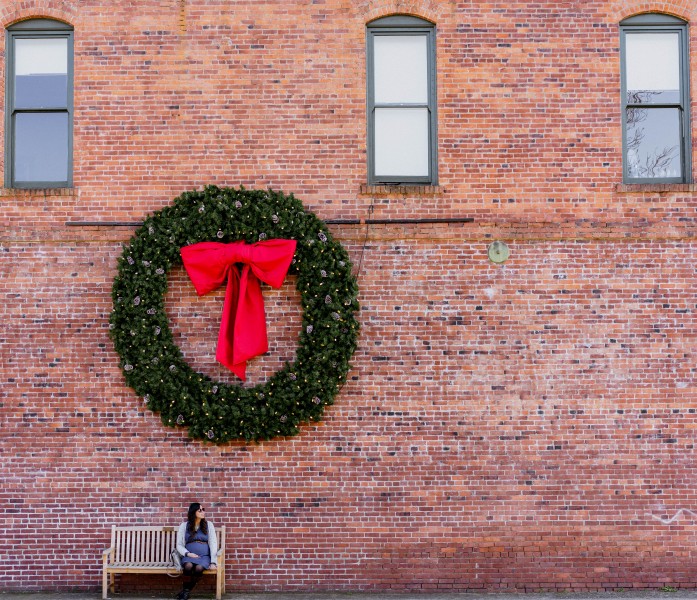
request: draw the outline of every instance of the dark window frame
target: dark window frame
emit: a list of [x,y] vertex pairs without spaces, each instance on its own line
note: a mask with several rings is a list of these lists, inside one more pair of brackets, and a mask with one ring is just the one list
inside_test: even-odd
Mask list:
[[[627,18],[620,22],[621,97],[622,123],[622,150],[623,182],[630,184],[692,183],[692,172],[690,108],[688,24],[683,19],[660,13],[646,13]],[[627,75],[626,66],[627,61],[626,46],[626,37],[627,33],[677,33],[679,37],[679,71],[681,91],[679,101],[662,104],[634,104],[628,101],[626,79]],[[633,177],[629,174],[627,138],[627,117],[628,109],[641,107],[648,110],[666,108],[678,108],[680,116],[680,158],[682,175],[678,177]]]
[[[29,189],[64,188],[73,186],[73,120],[74,58],[73,27],[66,23],[51,19],[38,18],[22,21],[6,28],[6,63],[5,78],[6,82],[5,139],[5,184],[6,188]],[[47,108],[15,109],[15,40],[28,38],[38,39],[57,38],[65,38],[67,42],[67,100],[65,108]],[[15,154],[16,115],[23,113],[66,113],[68,118],[67,147],[67,179],[59,181],[16,181],[14,170]]]
[[[438,185],[437,158],[436,50],[436,25],[418,17],[403,15],[396,15],[377,19],[367,24],[366,44],[367,66],[367,116],[368,184],[373,185]],[[374,98],[374,60],[373,41],[375,37],[382,35],[425,35],[427,39],[428,101],[426,105],[388,104],[376,104]],[[424,176],[375,175],[376,148],[375,143],[375,108],[407,107],[428,108],[429,122],[428,175]]]

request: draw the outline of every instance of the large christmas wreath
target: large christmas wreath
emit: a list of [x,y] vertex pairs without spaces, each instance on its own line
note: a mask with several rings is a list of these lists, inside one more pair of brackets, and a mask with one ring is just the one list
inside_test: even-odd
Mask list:
[[[326,406],[331,404],[349,372],[349,361],[355,349],[359,327],[355,315],[358,309],[357,286],[346,251],[331,235],[322,221],[305,209],[299,199],[279,192],[207,186],[204,190],[184,193],[170,205],[148,217],[123,250],[113,288],[113,309],[110,319],[110,331],[126,381],[144,400],[149,409],[159,412],[164,425],[188,427],[190,437],[221,443],[234,439],[257,440],[297,434],[300,424],[320,419]],[[251,244],[266,239],[294,239],[297,244],[289,274],[297,274],[297,288],[301,296],[303,319],[295,360],[273,374],[265,383],[250,387],[217,381],[190,368],[173,338],[165,311],[168,270],[182,262],[180,248],[201,242],[245,242]]]

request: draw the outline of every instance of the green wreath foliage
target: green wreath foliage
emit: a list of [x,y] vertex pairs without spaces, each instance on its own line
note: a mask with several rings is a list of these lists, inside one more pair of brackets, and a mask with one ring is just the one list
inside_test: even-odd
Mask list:
[[[259,440],[298,434],[300,424],[321,419],[325,406],[332,404],[349,371],[349,362],[356,348],[359,326],[356,318],[358,289],[348,256],[342,245],[334,240],[324,224],[297,199],[279,192],[207,186],[203,191],[185,192],[166,207],[149,216],[123,249],[113,287],[113,310],[110,317],[110,332],[126,381],[144,400],[148,408],[159,413],[164,424],[173,427],[188,427],[188,436],[220,444],[234,439]],[[181,263],[180,247],[204,241],[230,242],[242,240],[248,243],[274,238],[295,239],[298,246],[288,274],[296,274],[303,312],[302,327],[295,359],[273,374],[265,383],[250,387],[216,381],[190,368],[175,342],[167,321],[164,302],[169,269]]]

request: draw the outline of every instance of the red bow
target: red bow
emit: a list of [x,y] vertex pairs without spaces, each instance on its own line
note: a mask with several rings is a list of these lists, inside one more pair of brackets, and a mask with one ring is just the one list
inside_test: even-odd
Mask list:
[[[216,359],[245,381],[246,361],[268,351],[268,347],[263,300],[259,279],[277,289],[281,286],[292,261],[296,247],[296,240],[275,239],[250,244],[240,241],[231,243],[203,242],[181,248],[181,254],[184,265],[198,295],[203,295],[217,288],[227,279],[225,300],[219,333]],[[244,263],[240,274],[234,263]]]

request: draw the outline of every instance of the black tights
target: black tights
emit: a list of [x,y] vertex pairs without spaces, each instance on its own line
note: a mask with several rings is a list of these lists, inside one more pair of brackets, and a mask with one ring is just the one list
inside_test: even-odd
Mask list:
[[203,574],[205,568],[201,565],[195,565],[189,562],[184,562],[182,566],[184,576],[189,576],[189,580],[184,583],[183,588],[185,590],[191,591],[195,586]]

